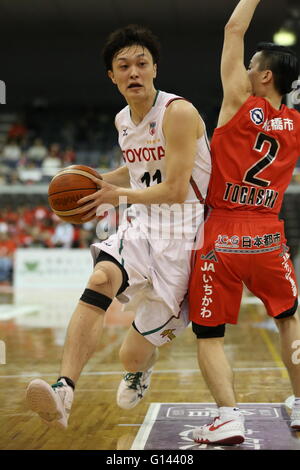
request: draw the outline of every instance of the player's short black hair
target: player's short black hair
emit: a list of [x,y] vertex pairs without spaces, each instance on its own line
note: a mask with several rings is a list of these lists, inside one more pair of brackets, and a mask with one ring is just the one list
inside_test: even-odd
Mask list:
[[113,31],[108,37],[102,51],[102,56],[107,70],[111,70],[113,59],[118,52],[124,48],[134,45],[138,45],[147,48],[151,53],[154,63],[157,64],[159,60],[160,52],[160,44],[158,40],[151,30],[144,26],[135,24],[131,24]]
[[262,58],[260,62],[260,70],[264,70],[268,69],[272,71],[274,76],[274,82],[275,88],[278,92],[282,96],[292,91],[292,83],[297,80],[299,76],[299,61],[294,51],[284,46],[269,42],[260,42],[256,48],[256,52],[262,52]]

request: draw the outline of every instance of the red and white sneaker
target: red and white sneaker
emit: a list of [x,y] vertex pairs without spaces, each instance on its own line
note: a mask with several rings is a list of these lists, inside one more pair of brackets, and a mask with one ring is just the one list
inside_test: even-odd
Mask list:
[[300,408],[298,405],[296,408],[295,404],[292,409],[291,418],[291,425],[290,423],[291,428],[295,431],[300,431]]
[[245,439],[245,430],[244,425],[243,418],[239,419],[232,419],[224,420],[219,418],[221,417],[216,417],[212,424],[206,425],[196,428],[193,432],[193,438],[195,442],[203,444],[214,444],[235,445],[243,443]]
[[290,425],[293,431],[300,431],[300,405],[295,403],[295,397],[296,396],[292,395],[285,400],[285,404],[287,408],[291,410],[291,417],[290,415],[291,421]]

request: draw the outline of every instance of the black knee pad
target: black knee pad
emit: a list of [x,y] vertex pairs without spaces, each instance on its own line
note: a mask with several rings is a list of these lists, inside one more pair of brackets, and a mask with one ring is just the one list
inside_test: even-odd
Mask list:
[[117,266],[118,266],[122,273],[122,275],[123,281],[121,286],[116,295],[117,296],[123,292],[129,285],[128,280],[128,276],[126,271],[124,267],[112,256],[104,251],[100,251],[100,252],[96,260],[96,265],[98,262],[105,261],[109,261],[113,263]]
[[213,338],[224,337],[225,333],[225,324],[221,324],[216,326],[205,326],[192,322],[192,328],[198,339]]
[[107,310],[112,302],[112,299],[102,294],[90,289],[86,288],[81,297],[80,296],[80,300],[90,305],[95,306],[105,311]]
[[295,315],[296,312],[298,307],[298,300],[297,298],[292,308],[285,311],[275,317],[273,317],[277,320],[278,320],[290,317],[294,315]]

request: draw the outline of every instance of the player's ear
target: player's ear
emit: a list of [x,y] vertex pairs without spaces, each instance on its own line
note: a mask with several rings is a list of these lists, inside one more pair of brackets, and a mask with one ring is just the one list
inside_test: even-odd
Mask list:
[[157,75],[157,64],[154,64],[154,69],[153,67],[154,72],[153,77],[155,79]]
[[115,85],[116,83],[116,79],[115,81],[114,75],[112,70],[108,70],[108,76]]
[[270,83],[273,78],[273,72],[270,70],[265,70],[264,72],[263,70],[262,79],[262,83],[266,84]]

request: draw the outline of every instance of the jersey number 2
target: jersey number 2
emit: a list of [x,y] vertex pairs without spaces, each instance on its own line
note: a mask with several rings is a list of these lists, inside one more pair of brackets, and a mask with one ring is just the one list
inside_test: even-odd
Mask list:
[[262,153],[263,147],[265,143],[269,143],[269,148],[266,154],[254,165],[246,172],[244,177],[243,182],[257,186],[264,187],[268,187],[271,183],[271,181],[266,180],[255,177],[267,167],[272,164],[277,156],[280,145],[278,141],[274,138],[270,136],[263,133],[259,133],[257,137],[256,142],[254,148],[257,152]]
[[[142,183],[145,183],[147,187],[150,187],[151,181],[151,176],[149,172],[145,172],[143,176],[141,178]],[[157,184],[161,183],[162,179],[161,172],[160,170],[157,170],[153,176],[152,179],[153,182],[157,181]]]

